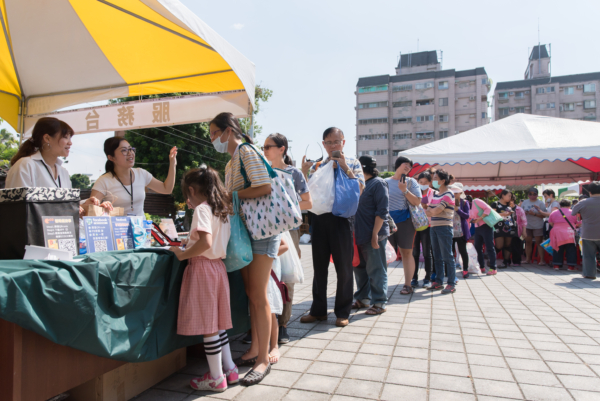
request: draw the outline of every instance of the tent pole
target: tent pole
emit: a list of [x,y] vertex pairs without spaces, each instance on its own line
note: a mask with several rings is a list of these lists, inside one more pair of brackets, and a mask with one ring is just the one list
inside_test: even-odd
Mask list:
[[19,115],[19,120],[17,130],[18,134],[19,132],[19,138],[20,144],[21,146],[23,142],[24,130],[24,125],[25,105],[25,101],[23,97],[22,96],[20,100]]

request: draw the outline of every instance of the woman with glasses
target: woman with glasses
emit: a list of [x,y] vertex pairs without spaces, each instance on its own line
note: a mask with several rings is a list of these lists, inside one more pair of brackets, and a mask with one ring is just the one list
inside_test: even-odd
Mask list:
[[173,147],[169,153],[169,169],[167,177],[164,183],[153,177],[151,173],[141,168],[133,168],[135,161],[135,150],[124,137],[111,137],[104,142],[104,151],[108,159],[105,166],[106,173],[99,177],[93,186],[91,196],[103,200],[103,205],[107,210],[111,210],[115,207],[123,207],[126,215],[144,216],[144,203],[146,191],[146,187],[157,193],[164,194],[171,194],[173,190],[175,181],[177,148]]
[[546,212],[546,208],[544,202],[538,199],[538,190],[534,187],[528,191],[528,199],[524,200],[521,207],[522,207],[526,214],[527,222],[525,238],[526,243],[525,247],[526,253],[526,257],[525,264],[530,264],[532,260],[532,243],[534,239],[537,246],[539,257],[539,265],[544,265],[544,252],[543,247],[539,246],[543,241],[544,214],[541,212]]

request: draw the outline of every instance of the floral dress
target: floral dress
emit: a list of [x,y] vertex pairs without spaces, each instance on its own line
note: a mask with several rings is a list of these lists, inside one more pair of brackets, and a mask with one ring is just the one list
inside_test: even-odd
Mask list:
[[500,214],[504,212],[511,212],[508,216],[503,217],[503,220],[497,223],[494,227],[494,237],[517,237],[518,233],[517,218],[515,213],[509,205],[504,205],[498,201],[497,206],[497,212]]

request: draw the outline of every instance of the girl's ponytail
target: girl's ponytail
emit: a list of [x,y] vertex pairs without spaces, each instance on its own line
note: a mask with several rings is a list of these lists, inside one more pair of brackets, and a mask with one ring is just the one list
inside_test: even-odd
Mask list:
[[[104,152],[106,156],[115,156],[115,152],[119,147],[121,142],[126,139],[122,137],[110,137],[105,140],[104,145]],[[111,173],[113,177],[116,177],[115,168],[115,164],[111,160],[107,160],[105,164],[105,168],[106,172],[104,173]]]
[[252,138],[246,134],[244,134],[240,126],[237,118],[235,118],[233,114],[228,112],[224,112],[219,114],[214,118],[210,121],[209,125],[212,124],[216,125],[220,130],[224,132],[227,128],[231,128],[235,136],[240,139],[243,138],[247,143],[254,144]]
[[47,134],[53,137],[60,133],[64,136],[73,135],[72,129],[65,123],[53,117],[43,117],[38,120],[35,125],[32,132],[32,136],[27,140],[22,143],[17,153],[11,158],[11,165],[14,165],[21,158],[30,156],[42,148],[44,135]]
[[14,166],[15,164],[19,159],[33,155],[36,151],[36,147],[31,139],[29,139],[24,142],[23,142],[18,151],[11,159],[10,164],[11,162],[11,166]]
[[287,138],[283,135],[279,133],[274,133],[276,134],[270,134],[267,138],[267,139],[271,139],[278,147],[284,147],[283,160],[285,164],[289,165],[293,165],[291,157],[287,154],[288,146],[288,142]]

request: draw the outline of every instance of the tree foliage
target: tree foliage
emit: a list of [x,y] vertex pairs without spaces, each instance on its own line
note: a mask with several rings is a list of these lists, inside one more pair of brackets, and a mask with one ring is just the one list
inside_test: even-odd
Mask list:
[[[196,123],[169,127],[161,127],[145,129],[130,130],[126,132],[125,137],[130,144],[137,149],[136,156],[136,167],[144,168],[159,180],[163,181],[167,178],[169,163],[169,152],[172,146],[178,146],[176,178],[173,194],[177,203],[185,202],[181,190],[180,184],[182,176],[187,170],[199,167],[202,163],[219,171],[222,179],[224,179],[224,171],[226,163],[230,160],[230,155],[218,153],[214,148],[210,140],[208,123]],[[254,113],[258,112],[261,102],[267,101],[272,94],[271,90],[257,87],[257,93]],[[144,96],[143,99],[188,95],[192,93],[173,93],[160,95]],[[129,97],[116,100],[112,102],[118,103],[138,100],[140,97]],[[261,129],[255,120],[255,134]],[[240,119],[247,120],[246,128],[241,128],[245,130],[249,124],[249,119]]]
[[88,176],[83,174],[74,174],[70,176],[70,177],[72,185],[72,188],[85,189],[89,189],[91,188],[91,184],[90,180]]
[[[18,150],[19,142],[17,138],[11,133],[5,129],[0,129],[0,166],[7,168],[9,164],[11,158],[16,154]],[[1,118],[0,122],[2,122]]]
[[[259,113],[261,104],[267,102],[273,94],[273,91],[267,88],[264,88],[259,85],[255,87],[255,102],[253,113],[254,117]],[[249,132],[251,118],[243,118],[239,120],[242,129],[245,133]],[[254,119],[254,129],[253,133],[255,137],[261,133],[262,133],[262,126],[257,123],[256,116]]]

